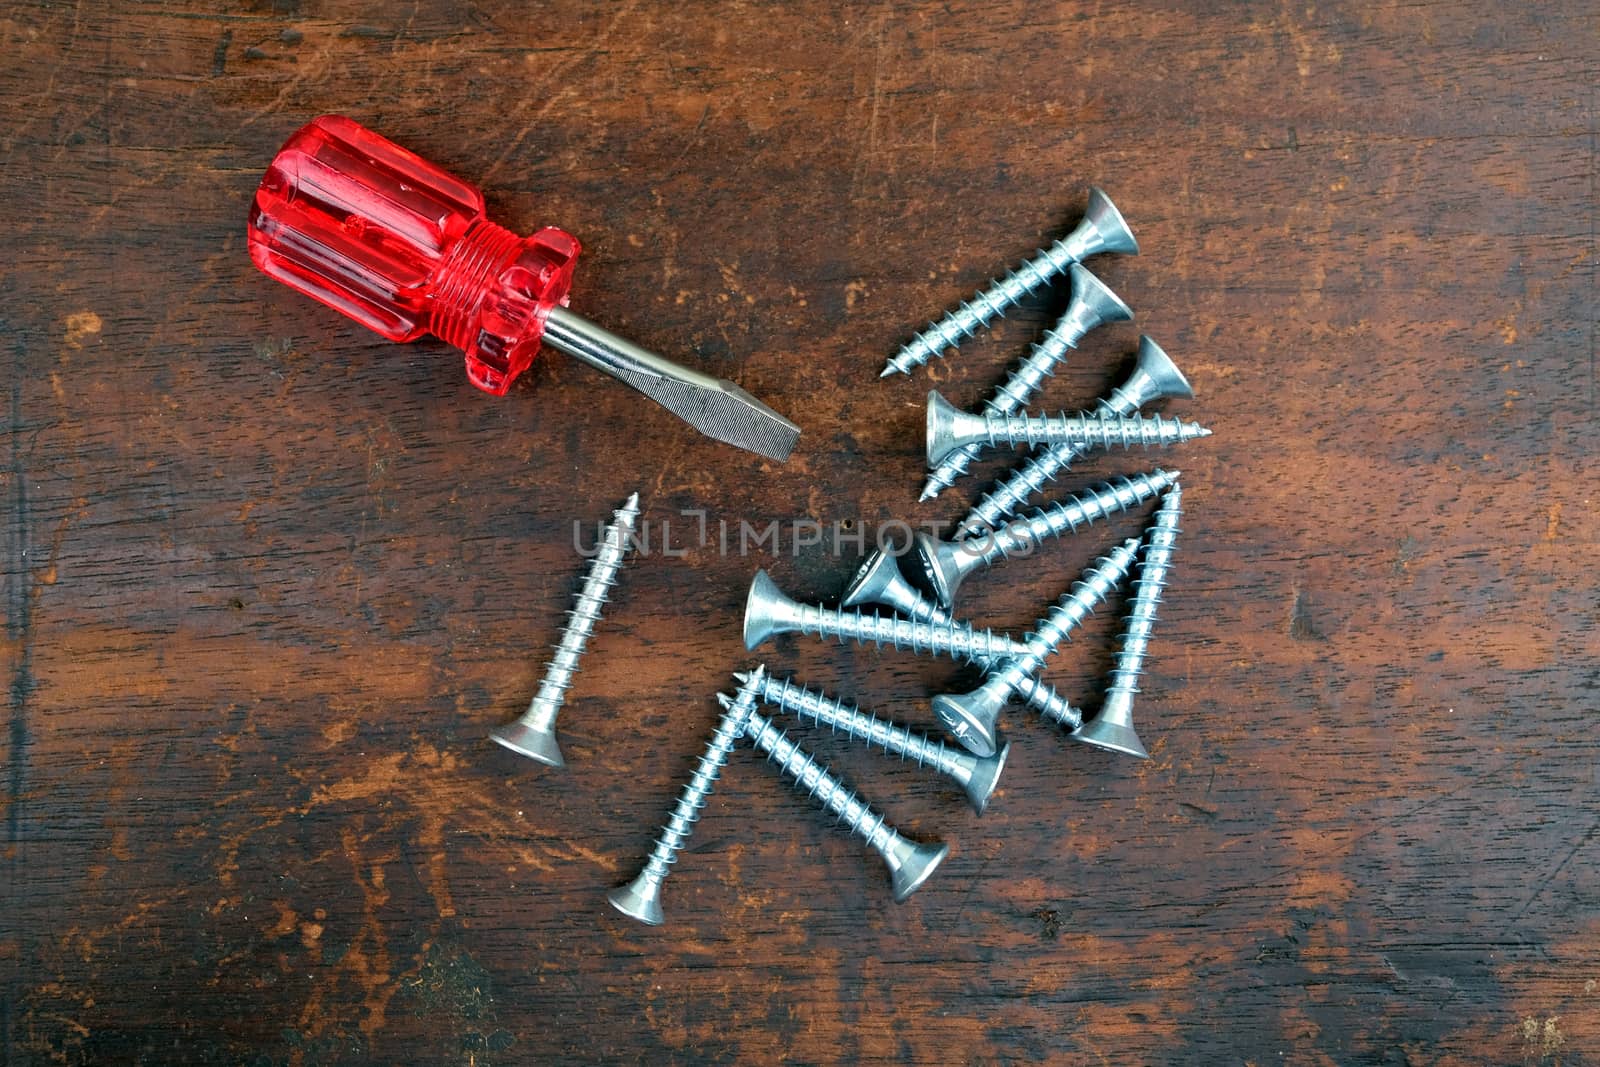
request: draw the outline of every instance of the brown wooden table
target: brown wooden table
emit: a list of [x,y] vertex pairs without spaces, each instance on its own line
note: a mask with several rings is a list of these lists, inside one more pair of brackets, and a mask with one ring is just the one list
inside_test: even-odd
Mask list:
[[[255,3],[32,3],[0,14],[0,163],[6,612],[0,925],[0,1043],[6,1063],[514,1063],[541,1060],[1579,1064],[1600,1060],[1600,813],[1597,809],[1596,398],[1597,9],[1591,4],[771,4]],[[668,925],[647,930],[610,911],[603,893],[632,875],[717,714],[710,696],[754,660],[739,642],[742,594],[758,565],[798,595],[835,597],[858,555],[826,544],[729,555],[695,543],[693,508],[730,523],[949,521],[1002,465],[921,506],[921,403],[930,384],[973,404],[1063,307],[1057,289],[915,379],[877,380],[883,360],[915,327],[1074,222],[1090,183],[1106,186],[1136,228],[1145,254],[1092,263],[1140,317],[1092,336],[1048,389],[1049,408],[1083,405],[1113,382],[1142,329],[1188,369],[1213,438],[1172,457],[1112,456],[1081,465],[1064,487],[1170,460],[1186,471],[1187,531],[1138,713],[1153,759],[1141,764],[1082,747],[1016,709],[1012,763],[989,814],[977,819],[941,780],[803,731],[907,833],[950,841],[953,856],[918,895],[894,906],[878,861],[741,749],[665,891]],[[391,346],[254,272],[245,253],[244,214],[264,164],[302,121],[341,110],[485,186],[495,218],[522,231],[557,222],[584,240],[575,308],[641,343],[738,380],[807,429],[786,466],[716,446],[587,367],[553,356],[499,401],[474,392],[444,345]],[[569,768],[545,771],[484,741],[528,700],[581,566],[572,539],[635,489],[687,554],[633,561],[561,719]],[[770,665],[927,727],[927,695],[973,679],[949,663],[788,638],[762,653]],[[962,608],[994,627],[1024,628],[1094,555],[1141,525],[1136,515],[973,581]],[[1052,664],[1051,680],[1093,710],[1113,645],[1111,612]]]

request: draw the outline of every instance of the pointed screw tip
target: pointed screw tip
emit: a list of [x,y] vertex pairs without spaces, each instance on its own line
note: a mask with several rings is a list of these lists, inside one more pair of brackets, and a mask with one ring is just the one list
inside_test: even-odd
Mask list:
[[879,375],[880,379],[889,377],[900,372],[899,368],[891,362],[883,368]]

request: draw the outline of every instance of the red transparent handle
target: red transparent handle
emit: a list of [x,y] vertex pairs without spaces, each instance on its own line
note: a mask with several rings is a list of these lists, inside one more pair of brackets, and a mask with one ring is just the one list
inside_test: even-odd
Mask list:
[[549,309],[567,302],[580,243],[562,230],[547,227],[524,239],[486,219],[482,193],[436,166],[349,119],[333,115],[316,118],[292,136],[271,163],[257,191],[248,220],[250,257],[264,272],[395,341],[411,341],[429,332],[465,351],[467,375],[477,387],[501,396],[538,353]]

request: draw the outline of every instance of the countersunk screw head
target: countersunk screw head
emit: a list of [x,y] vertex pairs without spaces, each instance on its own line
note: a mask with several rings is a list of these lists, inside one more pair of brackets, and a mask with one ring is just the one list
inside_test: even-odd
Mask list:
[[625,885],[611,890],[607,896],[608,901],[619,911],[628,916],[649,925],[658,926],[664,922],[664,914],[660,901],[661,881],[650,878],[647,872],[641,871],[634,879]]
[[[1160,345],[1147,335],[1141,335],[1133,373],[1135,380],[1132,384],[1138,393],[1133,410],[1159,399],[1192,399],[1194,395],[1192,386],[1175,363]],[[1132,414],[1118,411],[1119,414]]]
[[949,845],[942,843],[920,843],[901,836],[891,849],[887,858],[890,866],[893,897],[896,902],[903,902],[920,887],[949,854]]
[[922,566],[922,573],[940,605],[948,608],[953,602],[956,590],[966,573],[955,558],[956,554],[963,551],[963,544],[967,553],[974,556],[978,554],[978,546],[964,542],[954,542],[945,544],[924,530],[914,534],[913,542],[916,556]]
[[1086,235],[1084,241],[1085,248],[1079,259],[1095,254],[1115,254],[1136,255],[1140,253],[1136,238],[1119,210],[1104,191],[1097,186],[1091,188],[1085,213],[1077,229],[1082,230],[1086,227],[1093,232],[1092,242]]
[[900,609],[894,600],[904,582],[896,556],[878,548],[859,567],[849,583],[841,605],[846,608],[882,604]]
[[981,757],[975,760],[972,778],[965,787],[966,794],[976,813],[983,814],[997,786],[1011,749],[1011,741],[1006,741],[993,756]]
[[779,631],[783,611],[794,606],[795,602],[779,589],[764,569],[760,569],[754,577],[747,595],[744,617],[743,639],[747,650],[754,650]]
[[1120,691],[1108,694],[1098,714],[1072,733],[1073,738],[1087,744],[1143,759],[1148,758],[1147,750],[1136,732],[1132,717],[1133,692]]
[[512,751],[553,767],[564,767],[564,759],[558,744],[553,722],[524,719],[518,719],[494,729],[490,735],[491,740]]
[[992,674],[979,688],[964,694],[940,694],[933,698],[932,707],[939,720],[968,746],[972,752],[993,753],[999,737],[999,717],[1012,691],[1009,686]]

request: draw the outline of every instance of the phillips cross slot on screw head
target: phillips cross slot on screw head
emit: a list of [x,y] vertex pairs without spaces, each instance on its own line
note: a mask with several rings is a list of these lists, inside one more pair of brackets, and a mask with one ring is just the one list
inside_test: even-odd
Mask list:
[[801,430],[734,384],[677,365],[573,314],[566,307],[580,245],[574,237],[552,226],[523,238],[487,219],[481,191],[344,116],[328,115],[315,119],[289,138],[264,175],[248,217],[250,257],[264,272],[392,340],[406,342],[431,333],[465,352],[467,375],[474,385],[494,395],[504,395],[544,342],[625,382],[713,438],[782,462],[790,454]]

